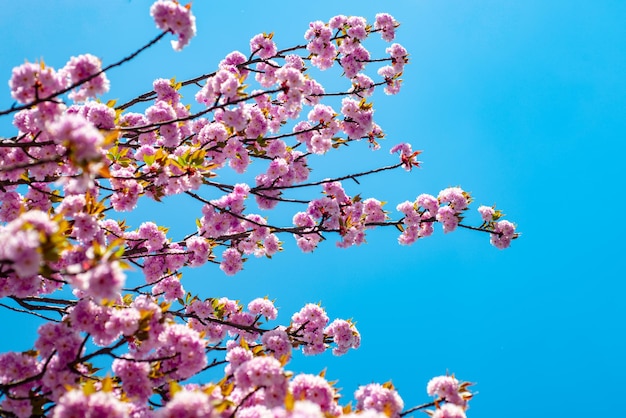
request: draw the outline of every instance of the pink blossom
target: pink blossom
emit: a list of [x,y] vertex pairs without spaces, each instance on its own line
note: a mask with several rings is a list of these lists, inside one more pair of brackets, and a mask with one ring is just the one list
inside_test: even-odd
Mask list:
[[408,53],[406,49],[402,45],[395,43],[388,47],[385,51],[391,55],[392,63],[392,67],[396,75],[400,75],[403,71],[404,65],[408,63]]
[[333,354],[339,356],[347,353],[350,348],[356,349],[360,346],[361,338],[359,333],[354,325],[350,322],[343,320],[337,319],[325,328],[324,333],[328,336],[333,338],[333,342],[337,345],[333,349]]
[[271,320],[276,319],[277,315],[277,310],[274,306],[273,302],[265,298],[256,298],[248,304],[248,309],[252,314],[257,315],[263,315],[266,319]]
[[164,408],[158,411],[157,418],[212,418],[216,415],[213,410],[213,406],[209,396],[201,391],[191,390],[181,390],[176,392],[170,401],[166,404]]
[[302,351],[306,354],[317,354],[323,352],[326,348],[324,342],[324,331],[329,319],[325,312],[320,306],[313,304],[307,304],[298,312],[292,316],[292,323],[290,328],[294,330],[298,330],[298,339],[306,344]]
[[151,222],[145,222],[140,225],[138,232],[138,238],[145,240],[143,244],[149,252],[153,252],[162,249],[165,244],[167,240],[165,233],[161,230],[158,227],[155,223]]
[[502,220],[497,222],[494,227],[494,231],[491,235],[491,244],[500,249],[504,249],[509,247],[512,239],[516,238],[515,228],[514,224],[506,220]]
[[252,54],[257,54],[260,58],[264,59],[268,59],[272,57],[277,54],[277,49],[275,44],[272,40],[272,35],[262,33],[254,36],[250,41],[250,49]]
[[[79,84],[79,88],[69,94],[70,99],[79,102],[85,101],[88,98],[94,98],[99,94],[106,93],[109,89],[110,83],[105,73],[101,72],[101,61],[96,57],[90,54],[84,54],[79,56],[70,58],[70,60],[60,72],[69,79],[71,85]],[[88,79],[90,81],[83,81]]]
[[55,142],[66,147],[70,153],[70,159],[78,165],[82,165],[94,161],[99,161],[102,157],[101,149],[104,141],[102,134],[88,121],[84,117],[77,114],[65,114],[49,126],[49,131]]
[[450,206],[444,206],[439,209],[436,218],[438,222],[442,223],[445,234],[446,233],[454,231],[458,225],[459,221],[456,211]]
[[429,212],[432,217],[436,216],[439,209],[439,203],[438,199],[431,195],[427,194],[420,194],[416,200],[416,204],[421,207],[425,210]]
[[402,164],[406,171],[410,171],[414,166],[419,167],[420,162],[416,158],[422,151],[413,151],[411,145],[407,143],[400,143],[391,148],[390,153],[400,152],[400,160]]
[[457,405],[453,404],[444,404],[439,407],[431,416],[431,418],[466,418],[466,415],[464,409]]
[[382,38],[386,41],[392,41],[395,37],[395,29],[398,24],[397,23],[392,16],[386,13],[380,13],[375,16],[374,28],[381,32]]
[[265,405],[269,407],[275,407],[283,404],[287,389],[288,384],[280,363],[278,360],[272,357],[254,357],[237,368],[234,374],[236,385],[243,390],[252,390],[256,388],[264,388]]
[[153,81],[153,89],[157,94],[157,101],[162,101],[167,102],[172,105],[178,104],[180,98],[180,94],[176,90],[172,84],[172,81],[167,79],[160,78]]
[[220,264],[220,268],[225,274],[230,275],[234,275],[243,268],[243,261],[241,255],[239,251],[233,248],[229,248],[222,253],[222,261]]
[[379,412],[383,412],[392,418],[397,418],[404,407],[404,403],[396,391],[382,386],[382,385],[374,383],[359,387],[355,394],[355,398],[357,402],[357,409],[362,410],[372,409]]
[[62,75],[58,74],[53,68],[47,67],[42,63],[26,63],[12,69],[12,77],[9,82],[12,97],[21,103],[28,103],[40,99],[46,98],[63,89],[65,85]]
[[341,413],[341,409],[337,404],[335,400],[336,392],[328,382],[323,378],[319,376],[308,374],[299,374],[293,378],[290,383],[289,387],[295,399],[310,401],[318,405],[323,412],[328,414],[337,416]]
[[291,356],[291,349],[292,351],[291,341],[284,327],[278,327],[276,329],[263,333],[261,341],[266,350],[274,357],[278,359],[285,356],[288,360]]
[[90,395],[85,395],[81,390],[70,390],[61,397],[54,409],[53,417],[58,418],[79,416],[84,417],[99,417],[122,418],[128,417],[127,404],[116,398],[113,392],[103,392],[105,391],[96,392]]
[[485,206],[483,205],[478,208],[478,212],[480,213],[481,217],[484,222],[489,222],[493,221],[494,213],[495,215],[495,210],[493,207]]
[[225,368],[225,374],[230,375],[234,373],[240,366],[250,360],[254,357],[253,353],[249,350],[240,345],[236,345],[234,341],[230,339],[228,349],[225,359],[229,364]]
[[356,96],[361,97],[368,97],[372,95],[374,91],[374,81],[368,76],[364,74],[360,73],[355,75],[352,79],[352,90]]
[[0,221],[5,222],[9,222],[18,217],[22,208],[23,202],[23,198],[18,192],[14,191],[8,191],[6,192],[0,192]]
[[162,295],[165,301],[172,301],[184,297],[185,291],[179,279],[175,276],[168,276],[158,282],[152,289],[152,294],[156,296],[157,295]]
[[436,396],[445,400],[450,403],[460,406],[466,406],[466,401],[459,395],[460,387],[458,380],[452,376],[445,375],[436,377],[430,380],[427,386],[427,392],[429,396]]
[[211,252],[211,247],[208,240],[202,237],[194,236],[187,239],[186,242],[187,249],[192,252],[188,256],[189,263],[188,265],[192,267],[197,267],[205,264],[209,259]]
[[387,217],[386,217],[385,213],[382,208],[383,203],[376,199],[372,198],[368,198],[363,201],[363,207],[365,215],[365,222],[369,224],[370,223],[377,223],[384,222]]
[[174,1],[162,0],[158,0],[150,7],[150,14],[153,18],[158,28],[164,31],[169,31],[176,35],[178,39],[172,42],[172,46],[174,50],[179,51],[183,49],[196,34],[195,16],[191,15],[190,7],[183,6]]
[[206,340],[202,339],[198,332],[181,324],[172,324],[165,327],[158,337],[159,347],[155,353],[157,357],[168,357],[168,359],[162,361],[161,371],[167,374],[170,379],[187,379],[200,371],[207,365],[207,361],[205,352]]
[[466,209],[468,206],[471,200],[468,194],[458,187],[451,187],[441,191],[438,196],[439,201],[442,203],[449,203],[452,208],[458,213]]
[[3,244],[0,250],[0,257],[11,262],[11,267],[19,278],[24,278],[32,277],[38,273],[43,261],[43,259],[40,248],[40,236],[38,232],[34,230],[18,230],[10,234],[0,234],[3,239]]
[[78,281],[84,284],[83,290],[98,300],[104,299],[113,300],[118,296],[125,282],[126,276],[123,272],[120,265],[116,260],[112,262],[105,262],[99,263],[85,272],[79,275]]
[[146,402],[148,398],[152,395],[152,383],[149,377],[150,369],[149,363],[130,359],[114,359],[111,367],[113,372],[122,380],[122,387],[126,396],[132,400],[136,400],[142,402]]

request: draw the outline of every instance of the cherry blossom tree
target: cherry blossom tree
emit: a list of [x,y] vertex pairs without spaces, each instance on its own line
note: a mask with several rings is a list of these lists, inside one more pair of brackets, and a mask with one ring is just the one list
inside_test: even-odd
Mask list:
[[[282,240],[294,240],[301,251],[313,252],[322,240],[335,236],[339,248],[361,245],[372,228],[397,227],[399,244],[408,245],[432,235],[438,223],[446,234],[461,228],[484,234],[496,248],[506,248],[519,234],[496,207],[478,206],[482,223],[474,226],[463,221],[473,198],[458,186],[445,189],[435,195],[423,194],[388,211],[376,197],[349,196],[341,182],[400,168],[409,172],[420,165],[418,152],[404,142],[389,149],[399,157],[396,163],[334,178],[312,179],[309,159],[360,143],[378,151],[384,133],[374,120],[371,98],[379,89],[389,96],[399,93],[409,54],[395,39],[398,22],[389,14],[379,13],[371,24],[363,17],[334,16],[327,22],[312,22],[304,35],[305,43],[286,47],[275,44],[272,33],[253,36],[246,52],[228,53],[213,72],[182,81],[155,79],[150,91],[121,103],[97,99],[111,87],[106,73],[121,66],[166,37],[173,37],[172,47],[179,52],[193,39],[197,28],[191,8],[173,1],[157,0],[149,11],[161,33],[129,56],[107,66],[90,53],[71,58],[63,68],[53,69],[42,61],[15,66],[9,84],[15,104],[0,115],[12,118],[18,133],[0,140],[0,306],[44,319],[32,351],[0,353],[0,416],[162,417],[373,416],[400,417],[420,410],[435,418],[465,417],[472,386],[449,375],[432,378],[426,389],[433,401],[407,407],[390,383],[365,385],[356,390],[354,407],[340,399],[335,385],[319,375],[289,373],[288,364],[296,349],[310,356],[330,349],[337,357],[360,346],[360,334],[351,320],[330,319],[321,306],[308,303],[283,326],[268,326],[279,314],[269,298],[257,298],[246,304],[214,295],[193,295],[183,288],[182,273],[187,268],[221,269],[225,275],[236,275],[250,256],[270,258],[282,250]],[[168,229],[149,220],[130,226],[117,215],[135,210],[139,199],[162,201],[181,194],[202,204],[195,229],[178,241],[168,236]],[[339,66],[348,85],[344,91],[327,91],[309,69],[324,70]],[[288,220],[272,218],[272,209],[287,202],[299,208]],[[390,43],[384,51],[370,52],[366,42],[375,35]],[[220,175],[228,170],[242,176],[242,182],[222,181]],[[218,371],[221,378],[195,383],[210,371]],[[184,103],[182,91],[196,103]]]

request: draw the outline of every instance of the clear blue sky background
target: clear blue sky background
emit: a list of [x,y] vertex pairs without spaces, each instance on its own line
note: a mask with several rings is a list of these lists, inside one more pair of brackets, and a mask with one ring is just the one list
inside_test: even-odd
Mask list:
[[[322,301],[332,318],[354,318],[363,336],[362,348],[345,356],[297,357],[290,366],[293,371],[318,372],[326,366],[328,379],[337,380],[347,400],[359,384],[392,379],[408,406],[427,401],[425,386],[430,377],[450,371],[478,384],[469,417],[619,416],[626,370],[624,241],[624,159],[626,144],[626,1],[501,1],[409,0],[389,2],[323,0],[309,3],[279,2],[195,2],[193,8],[198,20],[198,35],[182,53],[175,53],[165,41],[122,69],[110,71],[111,98],[128,99],[149,89],[154,78],[177,76],[178,80],[211,71],[225,54],[236,49],[248,53],[248,38],[260,32],[273,32],[280,48],[300,42],[310,20],[325,20],[339,13],[373,18],[377,12],[387,11],[403,24],[397,38],[412,54],[400,96],[375,98],[376,120],[389,134],[380,153],[370,153],[362,143],[335,157],[312,159],[315,178],[389,164],[397,160],[386,151],[401,140],[423,150],[423,169],[380,175],[349,186],[349,192],[388,201],[388,209],[421,193],[458,185],[473,193],[477,203],[498,204],[525,235],[504,252],[490,246],[486,235],[463,230],[445,236],[439,229],[433,237],[406,248],[396,244],[397,230],[371,232],[368,245],[347,250],[336,249],[332,238],[313,254],[301,255],[287,236],[286,251],[269,260],[249,260],[244,272],[230,279],[214,266],[188,272],[182,284],[204,296],[226,296],[246,301],[263,294],[277,299],[283,323],[306,302]],[[149,1],[110,0],[105,2],[23,0],[4,4],[0,19],[0,79],[8,80],[12,66],[42,58],[55,69],[64,65],[70,55],[91,52],[110,64],[158,33],[148,15]],[[159,220],[180,236],[192,228],[200,206],[183,198],[176,207],[147,205],[128,221]],[[36,323],[5,314],[2,331],[1,348],[23,350],[32,346]],[[7,108],[11,103],[7,85],[0,90],[0,107]],[[14,134],[6,118],[0,121],[3,137]]]

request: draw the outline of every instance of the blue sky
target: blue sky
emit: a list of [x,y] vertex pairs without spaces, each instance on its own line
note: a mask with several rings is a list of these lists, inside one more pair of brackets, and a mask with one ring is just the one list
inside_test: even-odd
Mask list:
[[[187,289],[205,296],[226,296],[246,302],[264,294],[276,299],[283,323],[305,303],[321,301],[332,318],[354,318],[363,337],[362,348],[339,358],[328,356],[297,358],[289,365],[293,371],[319,372],[323,367],[349,400],[358,385],[393,380],[408,407],[426,401],[425,386],[430,377],[452,371],[461,379],[475,381],[478,393],[467,414],[474,417],[582,416],[615,414],[616,401],[623,398],[626,341],[623,239],[626,229],[622,220],[626,124],[626,4],[621,1],[436,1],[415,0],[389,1],[322,1],[295,7],[293,2],[194,2],[199,34],[183,52],[175,53],[165,41],[126,66],[108,73],[113,88],[106,98],[128,99],[149,89],[155,77],[183,79],[213,70],[220,59],[231,50],[248,51],[248,39],[259,32],[274,32],[279,48],[302,42],[309,20],[326,20],[339,13],[373,18],[377,12],[389,12],[402,23],[397,39],[411,54],[402,92],[397,97],[375,96],[375,119],[388,133],[380,151],[372,154],[363,143],[335,155],[311,160],[316,178],[394,163],[387,149],[404,140],[423,150],[421,170],[383,174],[346,186],[349,192],[388,201],[388,209],[423,192],[435,194],[442,188],[459,185],[473,194],[477,204],[497,204],[524,234],[505,252],[491,247],[485,234],[460,231],[445,235],[439,229],[434,236],[407,248],[396,245],[397,231],[390,229],[370,232],[367,245],[340,251],[331,236],[314,254],[300,254],[289,236],[284,238],[286,250],[271,260],[248,260],[245,271],[231,278],[212,266],[186,272],[183,283]],[[25,0],[4,5],[0,20],[4,40],[0,46],[0,79],[8,80],[12,66],[43,58],[48,65],[61,68],[70,56],[89,52],[109,63],[126,55],[158,33],[148,14],[149,1],[114,0],[99,2]],[[172,205],[142,205],[128,220],[136,225],[143,220],[159,220],[181,236],[193,226],[200,206],[183,198]],[[16,337],[0,344],[1,349],[26,349],[33,345],[35,322],[5,315],[0,331]],[[278,223],[290,222],[288,206],[270,217]],[[7,84],[0,91],[0,108],[11,106]],[[13,135],[9,119],[0,119],[1,136]]]

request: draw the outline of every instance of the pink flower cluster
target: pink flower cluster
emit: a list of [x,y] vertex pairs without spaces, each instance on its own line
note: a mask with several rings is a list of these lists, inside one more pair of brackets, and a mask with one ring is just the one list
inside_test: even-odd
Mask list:
[[68,150],[70,161],[79,166],[84,166],[91,162],[98,162],[103,156],[101,151],[104,140],[102,134],[86,119],[82,115],[68,113],[61,116],[49,126],[49,131],[54,141],[63,146]]
[[438,403],[437,408],[434,412],[430,412],[431,417],[442,418],[466,418],[465,410],[467,409],[467,401],[472,398],[472,393],[467,389],[471,384],[466,382],[461,384],[454,376],[447,375],[436,377],[430,380],[427,386],[427,391],[428,395],[437,397],[442,401],[447,402],[442,405]]
[[305,374],[299,374],[292,379],[289,385],[289,389],[295,399],[302,400],[306,400],[314,403],[318,405],[323,413],[333,416],[338,416],[342,412],[336,401],[337,395],[336,391],[327,380],[320,376]]
[[269,407],[282,406],[288,389],[288,382],[280,362],[276,359],[272,357],[254,357],[239,366],[234,373],[234,379],[239,389],[249,394],[252,390],[261,390],[263,398],[264,404]]
[[374,28],[382,33],[380,34],[384,40],[389,42],[394,40],[395,36],[395,30],[399,25],[392,16],[386,13],[380,13],[375,15],[375,19]]
[[110,83],[104,72],[102,72],[101,63],[100,59],[90,54],[84,54],[76,57],[72,57],[65,67],[61,70],[61,74],[69,79],[69,85],[79,85],[78,90],[74,91],[69,94],[69,98],[77,102],[82,102],[89,98],[95,98],[97,95],[105,93],[109,90]]
[[436,396],[443,399],[448,402],[457,405],[461,407],[465,407],[467,403],[465,399],[461,395],[462,389],[458,380],[452,376],[446,375],[436,377],[430,380],[427,386],[427,392],[429,396]]
[[404,402],[398,394],[393,388],[378,384],[374,383],[359,387],[355,394],[355,398],[357,402],[356,409],[363,410],[374,410],[380,412],[384,412],[389,418],[398,418],[404,406]]
[[12,97],[21,103],[27,103],[48,97],[61,90],[66,86],[62,75],[58,73],[51,67],[47,67],[42,63],[26,63],[12,69],[12,77],[9,82]]
[[62,239],[59,230],[59,226],[55,221],[51,220],[48,214],[38,210],[31,210],[22,214],[4,226],[0,225],[0,270],[2,274],[0,278],[0,297],[11,295],[19,297],[31,296],[54,291],[59,287],[38,274],[49,258],[54,258],[53,254],[44,253],[45,249],[58,239],[60,244]]
[[82,417],[91,418],[99,417],[122,418],[128,418],[128,413],[127,404],[119,400],[113,392],[100,391],[87,395],[83,390],[70,390],[63,395],[59,400],[52,415],[53,418],[76,417]]
[[169,379],[183,380],[195,375],[207,365],[206,353],[205,352],[206,342],[197,331],[181,324],[173,324],[166,327],[164,331],[158,337],[159,346],[155,354],[157,358],[166,358],[161,363],[161,369],[163,373],[167,374]]
[[370,198],[363,200],[359,197],[351,198],[346,194],[340,182],[329,182],[322,185],[326,197],[310,201],[306,212],[300,212],[293,216],[293,224],[301,230],[294,234],[298,247],[304,252],[309,252],[314,250],[321,239],[321,231],[337,231],[343,239],[336,244],[343,248],[355,245],[359,245],[365,242],[365,230],[375,224],[384,222],[386,218],[385,212],[382,208],[383,203],[376,199]]
[[494,230],[491,236],[491,244],[500,249],[504,249],[509,247],[512,240],[517,237],[515,230],[515,225],[509,221],[503,220],[495,223]]
[[402,165],[406,171],[410,171],[414,166],[419,167],[420,162],[415,159],[422,151],[413,151],[411,145],[407,143],[400,143],[391,148],[390,153],[400,152],[400,160]]
[[183,49],[196,34],[195,16],[190,12],[190,5],[186,6],[181,6],[177,1],[163,0],[158,0],[150,7],[150,14],[153,18],[158,28],[164,31],[169,31],[177,36],[177,40],[171,42],[174,50],[179,51]]
[[[0,355],[0,385],[8,384],[14,382],[38,375],[42,369],[43,364],[38,361],[36,357],[25,353],[7,352]],[[18,418],[29,417],[32,411],[32,407],[29,398],[30,390],[33,384],[16,385],[5,392],[8,396],[5,396],[0,403],[0,407],[4,411],[15,414]]]
[[[72,58],[61,70],[55,71],[52,67],[48,67],[43,63],[26,63],[14,68],[9,83],[12,97],[22,103],[28,103],[47,98],[71,86],[80,87],[69,94],[69,98],[78,102],[108,92],[110,84],[108,79],[102,71],[100,59],[90,54],[84,54]],[[47,107],[57,109],[59,104],[49,101],[47,106],[42,102],[41,110]]]
[[408,63],[408,53],[405,48],[399,44],[395,43],[386,49],[386,52],[390,54],[392,64],[382,67],[378,70],[378,74],[384,78],[386,83],[384,90],[385,93],[389,95],[397,94],[401,87],[402,80],[399,78],[402,74],[404,69],[404,65]]
[[[363,46],[362,41],[368,36],[372,29],[363,18],[354,16],[350,17],[339,15],[334,17],[326,24],[320,21],[312,22],[308,30],[305,34],[305,38],[308,42],[307,47],[312,56],[311,63],[322,70],[332,67],[335,61],[338,60],[346,77],[352,79],[356,90],[369,89],[372,85],[370,78],[361,73],[371,58],[368,50]],[[386,85],[384,91],[388,94],[398,94],[401,84],[400,76],[402,73],[404,64],[408,62],[408,53],[400,44],[394,44],[386,50],[391,56],[391,65],[381,67],[377,73],[384,78]],[[386,13],[376,14],[374,30],[381,32],[382,38],[390,43],[395,37],[395,30],[398,24],[392,16]],[[337,43],[338,47],[334,45],[333,40]]]
[[347,353],[349,349],[355,349],[359,348],[361,340],[360,334],[354,325],[354,324],[345,320],[337,319],[325,328],[324,332],[326,336],[332,338],[332,341],[337,345],[332,349],[333,354],[339,356]]
[[444,232],[451,232],[456,228],[459,222],[460,213],[466,209],[470,201],[470,196],[465,192],[459,188],[449,188],[441,191],[438,198],[427,194],[422,194],[413,202],[406,201],[397,206],[397,210],[404,214],[403,224],[404,230],[399,238],[400,243],[406,245],[414,243],[418,238],[430,236],[433,232],[432,224],[435,220],[443,224]]

